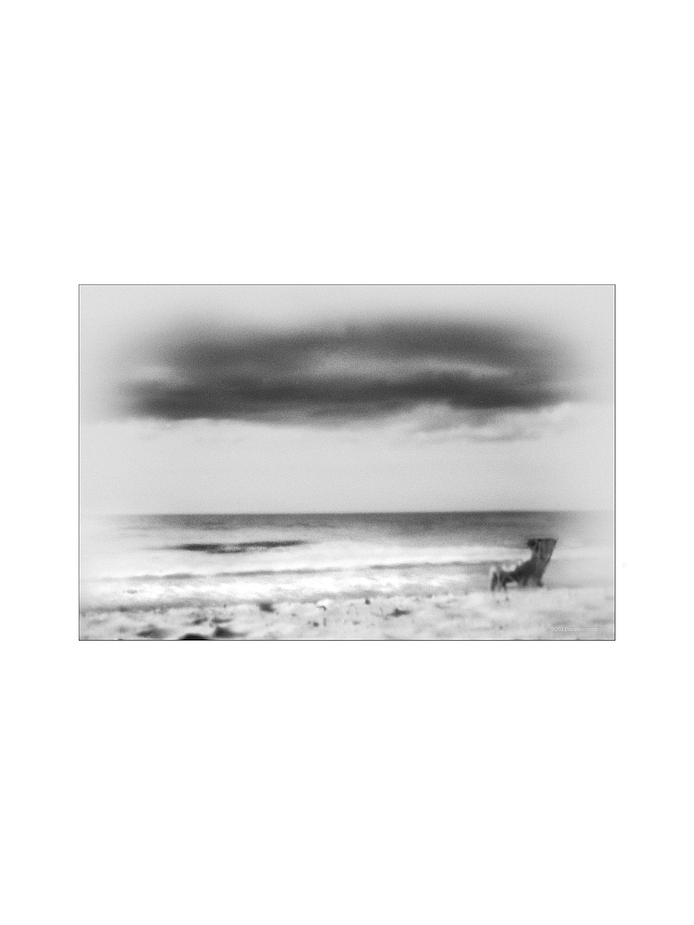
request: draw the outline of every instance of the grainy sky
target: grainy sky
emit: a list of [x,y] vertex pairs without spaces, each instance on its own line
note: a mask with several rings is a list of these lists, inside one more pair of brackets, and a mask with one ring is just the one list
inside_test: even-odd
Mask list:
[[609,509],[612,505],[613,287],[600,286],[82,286],[80,299],[81,375],[82,504],[89,513],[386,511],[528,509]]

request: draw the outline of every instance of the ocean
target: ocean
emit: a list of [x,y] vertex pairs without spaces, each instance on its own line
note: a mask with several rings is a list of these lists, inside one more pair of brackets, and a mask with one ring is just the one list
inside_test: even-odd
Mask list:
[[609,587],[613,582],[612,514],[565,512],[494,512],[235,515],[186,514],[115,516],[87,519],[82,522],[80,605],[82,614],[108,611],[159,612],[182,607],[215,607],[236,604],[274,605],[284,602],[311,602],[397,595],[459,594],[487,589],[491,563],[514,563],[530,556],[526,544],[531,537],[553,537],[559,540],[543,581],[548,588]]

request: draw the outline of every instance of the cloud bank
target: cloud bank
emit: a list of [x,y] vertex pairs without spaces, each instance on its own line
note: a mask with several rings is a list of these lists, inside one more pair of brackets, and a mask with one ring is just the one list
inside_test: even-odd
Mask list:
[[590,383],[566,344],[538,330],[478,322],[445,323],[389,321],[378,324],[266,333],[235,332],[225,329],[188,330],[150,345],[119,389],[123,415],[171,422],[198,419],[303,424],[346,424],[435,409],[469,418],[479,426],[497,418],[550,409],[590,396]]

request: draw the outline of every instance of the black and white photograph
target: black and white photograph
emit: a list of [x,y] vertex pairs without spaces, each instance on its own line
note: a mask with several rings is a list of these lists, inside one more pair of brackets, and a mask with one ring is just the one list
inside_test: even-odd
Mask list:
[[84,640],[613,640],[615,635],[614,556],[614,285],[255,285],[82,285],[80,291],[81,530],[80,638]]
[[25,925],[691,925],[693,802],[691,528],[692,260],[692,10],[683,0],[648,4],[427,0],[129,2],[39,2],[3,5],[3,342],[2,848],[1,922]]

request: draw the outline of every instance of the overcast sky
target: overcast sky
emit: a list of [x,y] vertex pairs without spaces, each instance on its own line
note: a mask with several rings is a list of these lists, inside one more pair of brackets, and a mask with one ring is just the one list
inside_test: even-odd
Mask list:
[[609,286],[374,286],[83,286],[80,293],[82,502],[85,513],[390,511],[527,509],[609,509],[612,505],[612,438],[613,288]]

